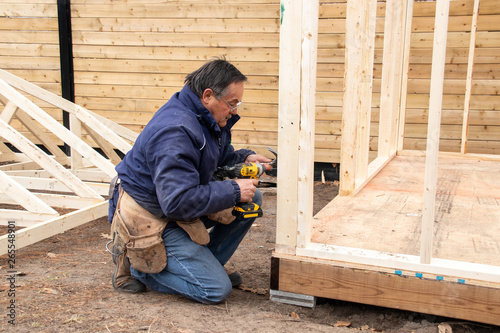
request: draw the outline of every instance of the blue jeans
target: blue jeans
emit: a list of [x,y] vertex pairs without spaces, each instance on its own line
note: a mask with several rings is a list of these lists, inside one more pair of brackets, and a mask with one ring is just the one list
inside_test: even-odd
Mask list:
[[[167,255],[167,267],[159,273],[149,274],[140,272],[131,267],[131,275],[143,283],[152,290],[165,293],[179,295],[207,304],[214,304],[224,301],[229,295],[232,289],[232,285],[223,267],[233,254],[254,222],[255,218],[237,219],[230,224],[226,225],[204,218],[203,222],[207,228],[213,227],[210,233],[210,241],[205,247],[192,241],[187,233],[181,227],[166,228],[162,236],[164,241]],[[262,194],[257,190],[252,201],[260,206],[262,202]]]

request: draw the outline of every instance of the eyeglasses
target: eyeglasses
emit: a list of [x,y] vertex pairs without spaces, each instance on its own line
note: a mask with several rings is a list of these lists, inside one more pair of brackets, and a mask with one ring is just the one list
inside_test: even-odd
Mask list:
[[230,113],[237,109],[242,103],[242,101],[240,101],[234,106],[230,105],[225,99],[221,97],[221,98],[226,104],[230,109]]

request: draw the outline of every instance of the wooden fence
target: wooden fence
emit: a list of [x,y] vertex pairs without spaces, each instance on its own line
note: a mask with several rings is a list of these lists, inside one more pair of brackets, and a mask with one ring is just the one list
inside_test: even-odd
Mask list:
[[[276,147],[278,128],[279,32],[281,10],[279,0],[254,0],[246,2],[235,0],[70,0],[74,65],[74,87],[76,103],[139,133],[157,109],[182,87],[185,75],[213,57],[224,56],[249,77],[240,111],[242,119],[234,129],[233,144],[237,147],[248,147],[267,155],[266,146]],[[57,0],[0,0],[0,67],[57,94],[61,94],[61,80]],[[338,163],[340,159],[340,146],[342,103],[343,98],[346,0],[329,0],[320,2],[317,76],[315,161]],[[495,0],[481,0],[478,19],[470,105],[467,152],[500,154],[500,24],[500,9]],[[450,3],[450,10],[447,59],[444,92],[440,149],[444,151],[460,151],[473,9],[473,0],[457,0]],[[405,149],[425,149],[435,5],[435,1],[416,1],[414,5],[404,144]],[[379,108],[385,1],[378,1],[377,11],[372,122],[378,122]],[[369,149],[376,151],[378,126],[374,125]],[[62,110],[48,108],[51,114],[62,121]],[[21,128],[22,124],[13,122],[14,127]],[[93,139],[84,135],[87,142]]]

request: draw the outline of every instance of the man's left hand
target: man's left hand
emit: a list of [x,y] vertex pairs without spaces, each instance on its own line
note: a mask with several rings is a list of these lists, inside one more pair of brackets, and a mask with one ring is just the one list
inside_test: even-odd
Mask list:
[[247,158],[245,159],[245,163],[259,163],[263,165],[266,169],[267,170],[271,170],[272,168],[272,166],[267,163],[270,163],[272,160],[262,155],[258,154],[254,154],[247,156]]

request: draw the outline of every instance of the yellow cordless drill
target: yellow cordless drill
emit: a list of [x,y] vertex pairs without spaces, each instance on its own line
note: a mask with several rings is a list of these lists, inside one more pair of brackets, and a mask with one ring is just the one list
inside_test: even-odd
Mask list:
[[[240,163],[235,165],[229,166],[225,166],[217,168],[216,172],[216,176],[222,178],[258,179],[265,171],[264,165],[257,163]],[[259,205],[252,202],[238,202],[232,212],[233,215],[240,218],[244,218],[261,217],[263,214],[262,210]]]
[[[262,164],[250,162],[252,163],[240,163],[235,165],[219,167],[215,172],[215,176],[222,179],[225,178],[242,178],[259,179],[262,174],[266,171],[265,167]],[[244,218],[261,217],[263,214],[262,210],[259,205],[252,202],[238,202],[232,212],[233,215],[237,217]],[[278,158],[277,151],[272,148],[268,147],[266,148],[275,155],[275,159],[269,163],[273,168],[277,167],[277,160]]]

